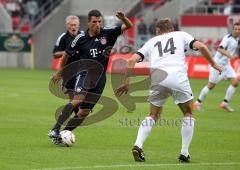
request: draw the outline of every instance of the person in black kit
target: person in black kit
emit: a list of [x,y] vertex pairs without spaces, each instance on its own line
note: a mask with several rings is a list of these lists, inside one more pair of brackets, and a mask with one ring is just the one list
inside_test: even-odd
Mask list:
[[54,46],[53,51],[53,57],[56,58],[61,58],[64,53],[64,52],[69,44],[71,44],[71,43],[74,39],[80,32],[79,29],[80,25],[80,21],[78,17],[74,15],[70,15],[66,17],[65,21],[66,29],[67,31],[61,34],[58,38]]
[[[66,49],[80,32],[79,29],[80,25],[80,21],[78,16],[74,15],[70,15],[66,17],[65,21],[66,29],[67,31],[61,34],[58,38],[54,46],[53,51],[53,57],[56,58],[60,58],[63,56],[64,52]],[[65,86],[62,87],[62,89],[64,93],[69,95],[70,102],[72,100],[73,96],[71,92],[72,92],[74,88],[74,84],[76,79],[76,77],[73,77],[72,79],[68,81]],[[68,60],[65,65],[66,66],[76,61],[76,58],[72,58]],[[76,113],[78,112],[78,108],[77,106],[74,110],[75,114]]]
[[[59,133],[62,124],[71,116],[73,110],[77,105],[80,108],[76,119],[76,116],[68,121],[64,129],[72,131],[81,124],[91,111],[100,97],[102,93],[105,86],[106,80],[106,71],[109,58],[108,59],[109,53],[106,51],[110,51],[112,47],[115,43],[119,35],[124,31],[132,27],[131,21],[127,18],[123,12],[118,11],[116,15],[123,23],[122,25],[114,28],[102,28],[102,17],[101,13],[97,10],[91,10],[88,14],[88,28],[85,32],[81,32],[72,42],[72,43],[66,50],[64,54],[60,63],[62,70],[56,74],[52,78],[54,82],[58,82],[61,78],[65,79],[70,77],[65,75],[64,68],[65,63],[72,58],[76,58],[80,62],[79,67],[83,68],[78,77],[75,84],[74,95],[73,100],[64,106],[60,115],[58,118],[56,123],[48,135],[52,139],[57,139],[54,144],[58,144],[61,143],[61,137]],[[74,64],[71,66],[75,68]]]

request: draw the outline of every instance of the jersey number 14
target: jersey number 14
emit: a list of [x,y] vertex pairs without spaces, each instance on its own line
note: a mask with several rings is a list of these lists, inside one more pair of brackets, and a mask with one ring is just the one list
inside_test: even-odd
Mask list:
[[175,48],[173,38],[169,38],[167,41],[166,46],[163,48],[165,49],[163,49],[161,41],[159,41],[153,46],[155,47],[157,46],[158,48],[160,58],[161,56],[162,58],[164,52],[165,53],[171,52],[169,53],[174,54],[176,49],[176,46]]

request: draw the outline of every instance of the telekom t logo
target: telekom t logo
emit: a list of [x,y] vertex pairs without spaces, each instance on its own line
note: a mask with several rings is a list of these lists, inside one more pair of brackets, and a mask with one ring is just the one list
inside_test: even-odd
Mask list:
[[90,53],[93,57],[94,58],[98,56],[96,56],[98,53],[96,48],[94,49],[90,49]]

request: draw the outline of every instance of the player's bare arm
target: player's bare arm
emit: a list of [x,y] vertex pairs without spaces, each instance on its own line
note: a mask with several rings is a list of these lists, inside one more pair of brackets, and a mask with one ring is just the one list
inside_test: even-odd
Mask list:
[[66,52],[64,52],[61,59],[60,64],[60,72],[59,70],[56,74],[55,73],[52,77],[54,83],[60,82],[59,81],[62,77],[61,72],[63,68],[67,62],[68,58],[68,56]]
[[126,31],[127,29],[131,28],[133,24],[132,23],[125,15],[123,12],[119,11],[117,11],[116,16],[116,17],[122,21],[123,23],[122,27],[121,28],[122,31]]
[[55,55],[53,56],[55,59],[60,58],[63,56],[64,52],[65,51],[59,51],[53,54]]
[[227,57],[231,59],[234,59],[239,57],[237,56],[232,56],[229,52],[222,48],[218,47],[217,51],[221,53],[222,55]]
[[141,56],[137,54],[134,54],[128,61],[126,70],[125,75],[124,83],[115,90],[115,94],[118,98],[119,97],[124,93],[128,93],[129,89],[130,82],[131,80],[131,76],[133,72],[133,67],[134,69],[135,64],[141,60]]
[[64,52],[61,59],[60,66],[61,71],[67,62],[68,58],[68,54],[64,51]]
[[197,48],[201,53],[208,61],[211,65],[211,66],[217,70],[221,73],[222,72],[222,68],[214,61],[212,56],[209,50],[206,45],[198,41],[195,41],[193,44],[194,48]]

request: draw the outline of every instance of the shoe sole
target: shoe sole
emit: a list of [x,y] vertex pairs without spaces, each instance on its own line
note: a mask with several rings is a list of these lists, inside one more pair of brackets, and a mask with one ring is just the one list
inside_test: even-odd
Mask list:
[[62,139],[60,139],[52,138],[52,144],[56,145],[60,145],[61,147],[61,145],[65,146],[65,145],[62,141]]
[[180,163],[190,163],[190,159],[186,160],[178,159]]
[[190,160],[186,160],[188,161],[184,160],[178,159],[179,163],[190,163]]
[[190,156],[189,158],[183,157],[185,158],[180,158],[183,156],[179,156],[178,161],[179,159],[179,163],[190,163]]
[[184,161],[179,159],[179,163],[190,163],[190,161]]
[[57,139],[55,138],[61,139],[61,138],[60,134],[59,136],[56,136],[48,134],[47,136],[51,139]]
[[132,150],[132,153],[135,161],[140,162],[144,162],[146,160],[141,159],[139,155],[139,152],[136,150]]

